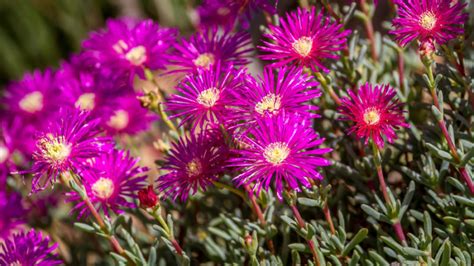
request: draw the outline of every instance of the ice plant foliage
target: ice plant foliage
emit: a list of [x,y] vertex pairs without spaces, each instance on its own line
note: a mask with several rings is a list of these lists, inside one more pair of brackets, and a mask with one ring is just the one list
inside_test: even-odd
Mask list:
[[33,159],[34,163],[31,171],[34,175],[32,187],[33,191],[43,190],[49,183],[54,184],[60,174],[70,171],[79,172],[84,168],[84,161],[91,158],[96,157],[101,153],[107,151],[111,148],[112,142],[110,138],[100,136],[101,132],[98,119],[91,119],[88,113],[74,109],[66,109],[53,121],[52,121],[47,129],[39,134],[36,143],[36,149],[33,155]]
[[403,114],[403,105],[396,97],[396,91],[388,85],[374,85],[367,83],[359,87],[358,91],[348,91],[349,97],[342,98],[342,103],[340,110],[342,115],[341,119],[352,121],[354,125],[349,129],[349,133],[354,133],[359,139],[365,139],[366,145],[371,138],[381,150],[384,146],[384,137],[391,144],[397,137],[395,130],[401,127],[406,127],[410,126],[405,121]]
[[466,6],[462,1],[442,0],[396,0],[395,3],[398,8],[398,15],[393,21],[393,26],[396,28],[390,32],[395,35],[395,39],[403,46],[405,46],[412,41],[416,39],[422,42],[431,40],[439,44],[443,44],[452,39],[456,38],[464,33],[464,26],[469,14],[462,12]]
[[210,27],[203,31],[190,36],[188,40],[184,39],[180,43],[175,46],[175,52],[172,58],[172,64],[177,66],[177,70],[190,73],[194,73],[198,69],[210,69],[212,65],[216,65],[219,63],[223,69],[231,65],[238,67],[246,64],[249,62],[248,58],[252,50],[249,46],[251,42],[250,35],[244,32],[233,33],[229,30],[220,31],[218,27]]
[[184,201],[191,195],[195,194],[199,189],[204,190],[220,177],[218,176],[223,173],[227,152],[226,147],[214,145],[208,137],[207,133],[203,132],[182,137],[178,142],[174,144],[167,159],[165,165],[162,169],[169,172],[164,175],[160,176],[157,181],[159,190],[163,192],[165,196],[174,199],[179,198]]
[[278,197],[282,200],[282,193],[287,188],[293,190],[300,191],[300,185],[307,187],[311,187],[310,179],[321,179],[324,177],[316,170],[320,167],[330,165],[330,161],[322,157],[325,153],[331,152],[331,148],[320,148],[319,146],[323,143],[324,139],[319,138],[312,128],[308,126],[309,121],[297,115],[288,115],[282,112],[282,114],[257,120],[256,126],[248,132],[248,136],[243,139],[244,144],[242,148],[234,151],[237,156],[230,159],[229,166],[235,167],[242,172],[233,179],[239,186],[244,185],[251,185],[258,194],[263,187],[267,191],[273,183]]
[[[136,8],[156,5],[160,24],[150,19],[108,18],[104,27],[91,32],[76,53],[44,70],[37,70],[6,86],[0,98],[0,266],[9,265],[189,265],[193,264],[232,265],[471,265],[474,258],[473,198],[474,188],[472,177],[474,161],[472,134],[473,109],[471,31],[465,0],[399,0],[378,2],[373,0],[345,1],[212,0],[196,1],[151,1],[116,11],[136,14]],[[78,35],[64,32],[77,22],[74,14],[86,9],[87,23],[98,21],[96,1],[88,1],[87,8],[68,9],[66,17],[54,3],[48,4],[65,24],[53,29],[62,38]],[[32,58],[25,49],[36,45],[6,42],[0,49],[9,65],[0,70],[14,73]],[[20,23],[9,29],[17,10],[5,19],[7,38],[13,33],[29,34],[30,24],[41,25],[40,35],[50,23]],[[40,228],[59,244],[54,244],[36,229]],[[5,47],[22,49],[18,52],[3,53]],[[56,189],[45,189],[61,180]],[[418,41],[417,50],[407,44]],[[20,13],[29,14],[25,3]],[[138,15],[155,13],[146,9]],[[35,21],[41,22],[44,16],[35,16]],[[390,41],[391,36],[405,49]],[[399,84],[400,89],[387,84]],[[179,26],[179,30],[165,25]]]
[[235,71],[232,66],[221,70],[219,63],[215,66],[207,70],[203,69],[198,69],[197,75],[189,75],[182,81],[177,89],[180,94],[175,94],[169,101],[167,105],[169,110],[175,113],[172,118],[178,117],[182,119],[180,125],[187,123],[192,123],[194,129],[198,126],[202,128],[206,124],[219,124],[226,123],[226,119],[231,112],[229,109],[233,103],[233,95],[235,91],[239,90],[242,85],[242,81],[243,71]]
[[351,31],[347,30],[342,30],[342,25],[335,22],[331,22],[330,18],[324,15],[322,11],[318,11],[313,7],[309,10],[300,8],[293,12],[289,13],[278,21],[280,25],[269,25],[269,32],[265,34],[263,43],[259,48],[264,54],[260,56],[264,60],[274,61],[270,66],[279,67],[286,65],[293,65],[310,68],[314,71],[324,70],[329,71],[324,62],[325,59],[335,59],[339,58],[338,52],[347,46],[346,40]]
[[47,266],[60,265],[62,263],[56,254],[57,244],[50,245],[50,238],[47,236],[43,236],[43,234],[32,229],[28,232],[22,232],[14,234],[12,238],[5,241],[4,243],[0,244],[0,265],[4,266],[27,265]]
[[[87,166],[83,171],[79,172],[80,177],[81,177],[87,193],[93,205],[100,209],[108,216],[111,211],[117,213],[122,213],[124,208],[135,208],[136,206],[133,200],[137,198],[137,193],[146,186],[145,184],[147,168],[138,166],[138,160],[130,156],[128,152],[113,150],[110,151],[90,160],[86,162]],[[89,214],[87,207],[84,202],[81,202],[81,197],[76,193],[70,193],[68,201],[78,201],[74,209],[81,216]]]

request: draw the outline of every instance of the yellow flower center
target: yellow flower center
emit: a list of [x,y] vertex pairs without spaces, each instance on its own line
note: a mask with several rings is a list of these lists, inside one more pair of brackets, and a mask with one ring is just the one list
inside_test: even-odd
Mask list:
[[283,142],[276,142],[269,144],[264,150],[264,154],[263,154],[266,161],[274,165],[278,165],[282,163],[288,156],[290,152],[290,150],[287,144]]
[[312,50],[313,46],[313,41],[311,38],[304,36],[293,42],[292,47],[296,53],[297,52],[300,55],[304,57],[308,56]]
[[142,65],[146,60],[147,59],[146,52],[146,48],[143,46],[141,45],[133,48],[125,54],[125,58],[132,64],[136,66]]
[[127,49],[128,49],[128,45],[122,40],[119,40],[117,43],[112,46],[112,47],[116,52],[120,54],[124,54]]
[[83,110],[90,111],[94,109],[95,105],[95,99],[96,95],[93,93],[85,93],[81,95],[80,95],[75,103],[75,107],[80,109]]
[[206,107],[211,107],[215,105],[218,100],[220,95],[220,91],[217,88],[213,87],[214,88],[207,89],[203,91],[198,95],[197,100],[198,103]]
[[195,66],[200,67],[205,69],[209,69],[210,65],[211,65],[215,62],[215,58],[213,54],[211,53],[202,53],[204,54],[200,54],[197,58],[193,60],[193,64],[194,62]]
[[108,126],[117,130],[122,130],[126,128],[128,126],[129,122],[129,113],[124,110],[118,110],[116,111],[115,111],[114,115],[112,115],[107,123]]
[[363,118],[364,122],[368,125],[374,125],[379,123],[380,119],[380,115],[378,111],[374,108],[368,108],[364,113]]
[[107,178],[102,178],[101,176],[92,186],[92,191],[95,196],[101,199],[105,200],[111,197],[114,191],[114,185],[113,181]]
[[71,152],[71,145],[66,141],[64,136],[59,136],[55,137],[49,134],[47,136],[39,140],[39,147],[43,157],[52,163],[61,163],[65,161],[69,156]]
[[281,97],[276,95],[273,93],[269,93],[269,94],[263,97],[261,101],[257,103],[255,107],[255,111],[262,115],[266,113],[275,114],[277,114],[279,110],[281,107]]
[[420,26],[427,30],[431,30],[435,27],[437,20],[436,16],[433,12],[429,11],[425,11],[420,17],[419,22]]
[[35,113],[42,110],[44,105],[43,102],[44,98],[42,93],[38,91],[34,91],[25,95],[19,102],[19,107],[24,111],[30,113]]
[[10,153],[7,147],[6,147],[2,145],[0,145],[0,164],[4,163],[8,158],[10,154]]
[[191,177],[194,177],[200,175],[202,172],[202,166],[199,160],[197,159],[192,159],[186,166],[186,170],[187,174]]

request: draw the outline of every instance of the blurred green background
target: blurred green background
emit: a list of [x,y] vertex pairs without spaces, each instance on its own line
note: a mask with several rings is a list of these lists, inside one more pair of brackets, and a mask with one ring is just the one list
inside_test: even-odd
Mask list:
[[62,58],[67,58],[70,54],[79,50],[81,42],[91,30],[101,27],[107,18],[124,16],[139,17],[150,17],[167,26],[176,26],[182,29],[190,29],[191,25],[187,17],[182,15],[183,11],[189,10],[188,6],[194,5],[193,1],[185,0],[0,0],[0,87],[11,81],[22,77],[23,73],[38,68],[42,69],[48,66],[57,66]]

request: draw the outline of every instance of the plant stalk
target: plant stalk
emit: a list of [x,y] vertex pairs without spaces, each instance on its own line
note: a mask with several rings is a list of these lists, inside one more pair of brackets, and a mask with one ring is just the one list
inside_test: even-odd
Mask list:
[[[254,212],[257,216],[261,224],[265,227],[267,224],[262,211],[259,205],[256,200],[256,198],[253,192],[248,185],[245,185],[244,187],[247,192],[249,199],[252,205],[252,208]],[[275,255],[275,250],[273,241],[270,239],[268,239],[267,242],[268,247],[273,255],[274,253]]]
[[[388,194],[387,186],[385,180],[382,167],[381,160],[380,151],[374,141],[372,141],[372,146],[374,154],[374,162],[376,166],[377,172],[378,177],[380,185],[380,189],[383,195],[385,202],[392,208],[394,204],[391,200]],[[405,234],[399,220],[397,219],[398,220],[392,222],[392,226],[400,242],[405,246],[407,245]]]
[[[444,120],[444,114],[443,118],[437,121],[440,128],[444,137],[447,142],[450,152],[456,164],[458,164],[462,161],[457,151],[455,144],[451,138],[448,131],[446,124]],[[439,110],[442,110],[437,96],[434,76],[432,67],[430,62],[424,62],[425,67],[426,69],[430,84],[429,85],[429,89],[432,96],[435,107]],[[467,186],[471,194],[474,194],[474,185],[471,177],[465,167],[460,167],[454,166],[457,167],[462,179]]]

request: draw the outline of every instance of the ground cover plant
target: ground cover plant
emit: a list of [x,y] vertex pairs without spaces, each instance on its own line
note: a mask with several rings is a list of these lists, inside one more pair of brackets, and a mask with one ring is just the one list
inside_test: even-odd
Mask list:
[[474,197],[473,172],[474,154],[473,117],[474,111],[473,68],[472,3],[460,0],[437,0],[345,1],[205,0],[188,2],[177,13],[190,27],[175,27],[146,18],[120,17],[107,19],[104,26],[88,33],[77,51],[53,66],[29,72],[6,85],[0,99],[0,265],[415,265],[474,265]]

